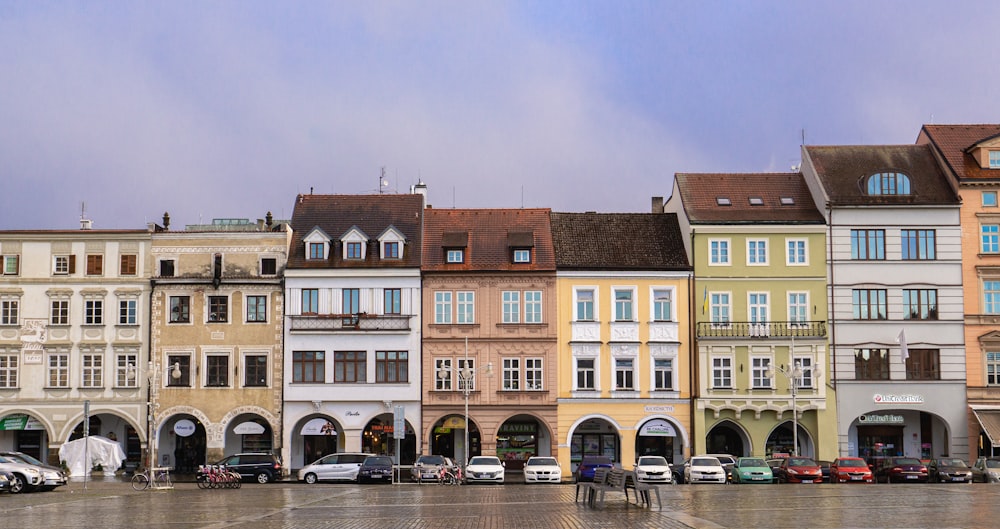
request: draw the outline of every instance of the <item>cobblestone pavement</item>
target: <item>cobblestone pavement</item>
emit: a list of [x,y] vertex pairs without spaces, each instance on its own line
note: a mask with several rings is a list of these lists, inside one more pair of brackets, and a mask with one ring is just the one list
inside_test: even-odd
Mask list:
[[479,486],[318,484],[312,486],[288,482],[265,485],[249,484],[234,490],[200,490],[192,483],[180,483],[170,490],[136,492],[125,482],[103,481],[87,483],[75,482],[51,492],[0,496],[0,528],[95,528],[144,527],[170,529],[245,529],[412,528],[599,528],[646,527],[707,529],[741,528],[799,529],[803,527],[858,528],[963,528],[1000,526],[1000,485],[755,485],[751,486],[689,485],[662,487],[663,507],[648,509],[625,503],[621,494],[609,494],[604,509],[595,509],[574,502],[575,485],[485,485]]

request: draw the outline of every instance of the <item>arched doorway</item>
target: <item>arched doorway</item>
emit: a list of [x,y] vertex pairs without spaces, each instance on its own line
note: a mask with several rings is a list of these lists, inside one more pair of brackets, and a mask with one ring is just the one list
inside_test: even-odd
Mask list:
[[663,456],[669,463],[673,464],[675,460],[679,462],[683,459],[683,441],[678,434],[678,427],[665,418],[653,418],[644,422],[637,432],[635,442],[636,449],[635,454],[637,458],[646,455]]
[[551,455],[551,434],[545,424],[532,415],[521,414],[510,418],[500,425],[496,437],[496,453],[499,458],[504,461],[506,470],[520,471],[529,457],[540,455]]
[[[123,467],[128,470],[132,470],[140,466],[144,455],[138,432],[127,420],[112,414],[103,413],[91,415],[90,420],[89,433],[93,436],[101,436],[119,443],[122,447],[126,455],[126,459],[123,463]],[[84,427],[82,419],[75,427],[67,441],[72,441],[83,437]]]
[[481,455],[481,434],[478,426],[470,417],[469,421],[468,440],[469,448],[467,452],[465,446],[466,439],[465,420],[463,416],[451,415],[443,418],[435,423],[431,431],[430,445],[432,454],[443,455],[457,461],[465,461],[466,452],[469,457]]
[[[396,453],[396,440],[394,436],[394,418],[392,413],[384,413],[371,420],[366,426],[362,434],[362,451],[379,455],[387,455],[395,457]],[[399,462],[404,465],[412,464],[416,459],[416,436],[413,427],[407,421],[406,426],[405,437],[399,440],[400,453]]]
[[621,463],[621,441],[617,428],[610,422],[602,418],[589,418],[577,425],[570,437],[570,449],[571,473],[575,471],[583,456],[598,455],[608,456],[613,462]]
[[340,451],[341,442],[339,434],[343,428],[333,419],[324,415],[312,415],[302,419],[294,428],[292,438],[292,468],[300,468],[324,456]]
[[49,441],[48,435],[43,424],[36,418],[30,415],[22,413],[5,415],[0,421],[0,446],[10,447],[14,450],[23,452],[42,461],[49,461],[48,447]]
[[182,414],[169,417],[160,429],[158,446],[159,460],[158,464],[162,466],[171,466],[179,473],[193,473],[199,465],[207,463],[206,458],[206,445],[207,437],[205,427],[198,418],[191,415]]
[[797,451],[794,449],[795,437],[793,433],[794,422],[790,420],[777,425],[772,431],[768,437],[765,446],[765,453],[767,457],[782,457],[794,454],[807,457],[815,457],[815,446],[807,430],[803,428],[801,424],[798,425],[797,439],[798,447]]
[[748,438],[743,430],[735,423],[729,420],[725,420],[718,423],[710,429],[706,439],[706,453],[715,454],[727,454],[739,457],[744,456],[750,453],[750,444]]
[[226,431],[224,452],[227,454],[253,452],[273,452],[273,431],[267,420],[257,414],[247,413],[235,417],[228,425]]

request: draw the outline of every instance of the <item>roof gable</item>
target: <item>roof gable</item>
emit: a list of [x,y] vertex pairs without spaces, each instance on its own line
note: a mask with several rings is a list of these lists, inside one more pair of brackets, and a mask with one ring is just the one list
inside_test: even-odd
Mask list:
[[823,223],[823,217],[816,207],[801,173],[678,173],[675,177],[675,190],[679,192],[684,212],[692,224],[787,224],[793,223],[808,224]]

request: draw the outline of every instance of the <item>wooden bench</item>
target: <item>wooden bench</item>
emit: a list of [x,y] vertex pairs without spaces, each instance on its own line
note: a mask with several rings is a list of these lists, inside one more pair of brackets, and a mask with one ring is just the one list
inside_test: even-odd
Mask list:
[[599,506],[603,507],[606,492],[620,492],[625,496],[626,504],[628,504],[628,494],[625,487],[626,477],[626,473],[623,469],[615,468],[608,472],[606,480],[603,484],[594,484],[590,493],[590,500],[589,504],[593,506],[595,502]]
[[589,482],[584,482],[576,481],[575,502],[579,500],[581,491],[583,491],[583,501],[588,504],[592,503],[592,494],[596,486],[601,486],[606,483],[608,474],[610,469],[603,467],[594,468],[595,470],[593,481]]
[[[641,501],[647,508],[651,508],[651,493],[655,493],[657,500],[658,508],[662,508],[659,486],[655,484],[639,482],[634,472],[629,472],[626,477],[626,490],[630,488],[635,491],[637,505]],[[627,492],[626,497],[627,500]]]

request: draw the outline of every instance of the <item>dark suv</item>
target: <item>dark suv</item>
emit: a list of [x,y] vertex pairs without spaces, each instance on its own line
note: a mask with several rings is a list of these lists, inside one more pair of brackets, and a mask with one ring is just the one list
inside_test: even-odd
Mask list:
[[280,479],[282,475],[282,468],[280,459],[275,455],[268,453],[242,453],[228,456],[214,464],[224,465],[228,470],[238,472],[243,479],[252,479],[262,484]]
[[601,467],[608,468],[613,468],[613,464],[610,458],[603,456],[583,456],[574,474],[576,482],[594,481],[594,470]]

